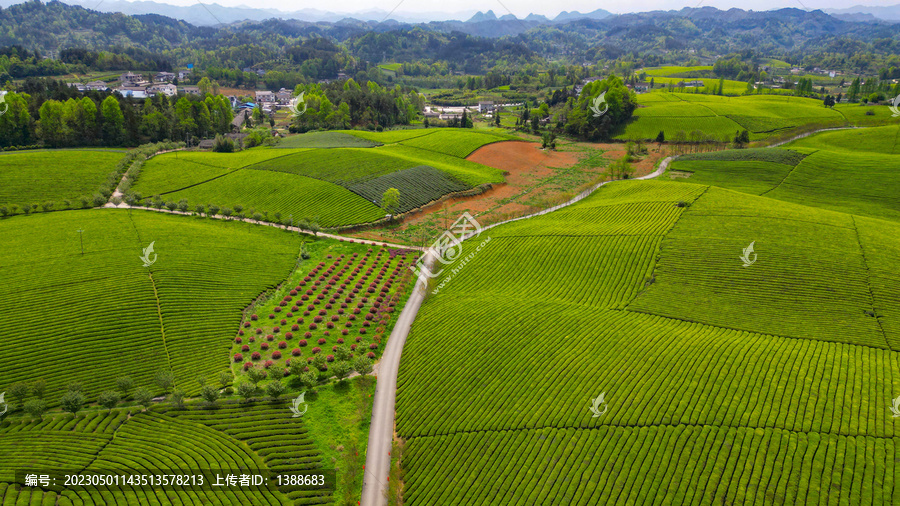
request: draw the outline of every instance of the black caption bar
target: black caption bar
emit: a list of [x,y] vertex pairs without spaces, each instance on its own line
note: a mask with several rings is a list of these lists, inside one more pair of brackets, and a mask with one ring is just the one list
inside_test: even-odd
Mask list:
[[334,469],[308,470],[289,472],[276,472],[269,470],[230,470],[226,469],[182,470],[34,470],[16,469],[13,480],[20,485],[57,491],[66,490],[94,490],[99,489],[122,490],[138,489],[151,490],[252,490],[271,489],[285,492],[303,490],[335,490],[336,474]]

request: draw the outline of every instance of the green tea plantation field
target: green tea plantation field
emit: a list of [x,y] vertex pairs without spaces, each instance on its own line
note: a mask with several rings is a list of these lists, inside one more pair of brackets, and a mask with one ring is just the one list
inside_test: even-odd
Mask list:
[[229,154],[208,152],[170,153],[157,156],[147,162],[134,188],[142,197],[157,197],[164,202],[186,201],[191,209],[198,205],[245,210],[247,217],[257,212],[315,222],[324,227],[343,227],[374,222],[388,214],[381,204],[382,196],[389,187],[400,191],[400,204],[393,212],[402,213],[418,208],[452,193],[472,191],[479,186],[501,183],[505,180],[500,170],[464,160],[468,154],[483,145],[509,139],[499,134],[427,129],[380,132],[319,132],[286,137],[276,148],[257,148]]
[[[612,182],[577,204],[552,213],[491,228],[463,243],[464,264],[450,263],[432,285],[403,352],[397,398],[397,432],[402,440],[403,504],[895,504],[898,498],[895,419],[890,408],[900,389],[896,376],[900,274],[889,266],[900,248],[899,225],[704,185],[664,181]],[[795,163],[800,154],[779,154],[766,161],[774,166]]]
[[900,173],[896,170],[900,163],[900,155],[894,153],[898,130],[896,126],[838,130],[821,133],[800,139],[780,148],[734,150],[680,156],[669,168],[676,179],[701,184],[709,184],[790,202],[895,221],[900,220]]
[[863,115],[858,105],[845,104],[832,108],[823,107],[821,100],[778,95],[758,95],[724,96],[695,93],[683,93],[664,91],[638,94],[639,107],[635,110],[633,118],[615,138],[623,140],[634,139],[654,140],[661,130],[668,140],[676,139],[680,132],[687,134],[696,131],[713,140],[731,139],[737,130],[749,130],[751,140],[760,140],[800,127],[824,128],[852,124],[870,124],[881,121],[891,115],[888,107],[877,107],[878,113],[872,116]]
[[50,208],[82,208],[81,199],[89,199],[116,169],[117,164],[123,155],[124,150],[40,150],[34,151],[0,153],[0,215],[15,214],[15,207],[20,210],[26,206],[36,209],[50,202]]

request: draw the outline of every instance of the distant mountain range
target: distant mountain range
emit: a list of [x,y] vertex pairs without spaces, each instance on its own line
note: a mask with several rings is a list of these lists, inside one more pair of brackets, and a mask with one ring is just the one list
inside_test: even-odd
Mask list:
[[839,9],[825,9],[825,12],[844,19],[856,21],[877,20],[891,21],[894,22],[900,21],[900,4],[891,6],[869,6],[857,5],[852,7]]
[[[511,14],[506,14],[498,17],[490,9],[486,12],[409,12],[399,11],[391,12],[379,9],[354,12],[336,12],[310,8],[292,11],[244,6],[236,7],[223,6],[216,3],[199,3],[189,6],[180,6],[146,0],[131,1],[123,0],[62,0],[66,4],[75,5],[101,12],[118,12],[129,15],[157,14],[181,20],[196,26],[211,26],[246,21],[261,21],[274,18],[312,22],[350,23],[354,21],[371,22],[383,22],[391,20],[409,24],[450,21],[473,23],[488,21],[515,21],[521,19]],[[582,14],[576,11],[568,12],[564,11],[551,20],[542,15],[531,14],[520,20],[539,23],[565,22],[580,19],[602,19],[612,15],[607,11],[599,9],[592,12]],[[5,7],[23,2],[18,0],[0,0],[0,6]]]
[[[247,21],[263,21],[269,19],[297,20],[314,23],[323,22],[351,24],[366,23],[396,22],[411,24],[435,22],[445,22],[455,25],[459,23],[486,23],[500,22],[499,27],[503,32],[513,33],[519,31],[512,28],[503,29],[503,25],[511,21],[528,22],[527,26],[570,22],[583,19],[600,20],[613,16],[610,12],[600,9],[585,13],[563,11],[553,18],[531,13],[521,19],[509,13],[498,16],[492,11],[424,12],[387,11],[380,9],[352,12],[337,12],[310,8],[292,11],[244,6],[234,7],[223,6],[216,3],[197,3],[188,7],[147,0],[130,1],[124,0],[61,0],[65,3],[103,12],[119,12],[128,15],[157,14],[181,20],[196,26],[211,26]],[[857,5],[852,7],[836,9],[823,9],[824,12],[846,21],[863,22],[900,22],[900,4],[891,6],[869,6]],[[0,6],[5,8],[22,2],[22,0],[0,0]]]

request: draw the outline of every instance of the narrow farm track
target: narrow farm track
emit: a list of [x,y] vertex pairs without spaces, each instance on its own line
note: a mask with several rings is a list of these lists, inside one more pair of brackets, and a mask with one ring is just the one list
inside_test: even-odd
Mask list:
[[[427,293],[427,286],[422,280],[418,280],[392,331],[379,364],[379,377],[376,385],[366,457],[361,504],[368,506],[387,504],[387,485],[391,460],[390,452],[392,445],[394,430],[396,392],[401,354],[412,324]],[[431,269],[436,258],[433,249],[426,250],[424,261],[427,268]]]

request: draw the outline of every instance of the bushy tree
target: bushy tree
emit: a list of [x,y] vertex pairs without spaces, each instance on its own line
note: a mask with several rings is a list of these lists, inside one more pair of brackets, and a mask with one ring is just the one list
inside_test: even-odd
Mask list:
[[245,402],[250,402],[255,394],[257,390],[256,383],[243,381],[243,382],[238,383],[236,390],[239,395],[244,398]]
[[82,393],[78,391],[72,391],[70,390],[63,395],[60,400],[60,405],[64,412],[73,413],[73,417],[77,416],[78,411],[82,410],[84,403],[84,397]]
[[119,392],[108,390],[101,393],[98,398],[98,404],[106,408],[111,411],[115,407],[117,406],[120,400]]
[[388,188],[383,194],[381,203],[381,207],[387,212],[389,213],[391,220],[394,214],[399,210],[400,202],[400,191],[395,188]]
[[159,369],[155,374],[154,379],[157,385],[162,389],[164,394],[168,394],[174,383],[174,376],[171,370],[167,369]]
[[373,368],[373,364],[372,360],[364,356],[360,356],[355,359],[353,363],[353,369],[361,375],[366,375],[372,372]]
[[133,380],[128,376],[123,376],[116,379],[117,387],[124,397],[129,396],[134,385]]
[[351,366],[349,362],[345,361],[339,361],[334,363],[331,367],[331,371],[339,380],[343,380],[351,371]]
[[32,399],[26,402],[24,406],[24,411],[30,415],[35,418],[41,418],[47,409],[47,403],[43,399],[35,398],[37,399]]
[[16,408],[21,409],[24,405],[25,401],[29,394],[30,390],[29,386],[25,383],[19,382],[10,386],[7,391]]
[[208,385],[201,388],[201,396],[206,402],[209,407],[211,407],[215,405],[220,396],[219,390],[214,387],[210,385]]
[[280,380],[276,379],[268,384],[266,387],[266,391],[268,395],[272,398],[276,400],[285,392],[285,386]]
[[152,403],[153,395],[151,391],[146,388],[142,387],[135,390],[134,395],[134,400],[145,409],[149,407]]

